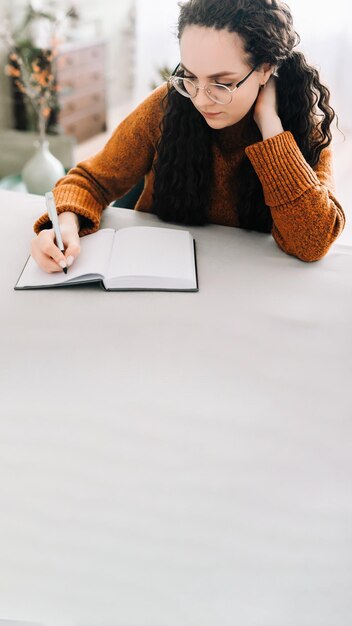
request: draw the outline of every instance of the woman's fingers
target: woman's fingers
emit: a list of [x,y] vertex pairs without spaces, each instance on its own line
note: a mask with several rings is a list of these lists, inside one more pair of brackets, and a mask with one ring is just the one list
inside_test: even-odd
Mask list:
[[55,237],[53,229],[41,231],[36,238],[33,239],[31,243],[31,255],[41,268],[48,272],[55,272],[62,271],[67,265],[66,259],[64,255],[54,243]]
[[60,225],[60,229],[63,243],[65,249],[64,253],[59,249],[55,243],[55,234],[53,229],[44,229],[31,241],[31,254],[33,258],[43,270],[49,273],[63,271],[64,268],[69,268],[80,253],[80,241],[76,221],[71,219]]
[[69,268],[80,253],[80,242],[78,232],[74,230],[68,234],[63,236],[63,241],[65,248],[65,258]]

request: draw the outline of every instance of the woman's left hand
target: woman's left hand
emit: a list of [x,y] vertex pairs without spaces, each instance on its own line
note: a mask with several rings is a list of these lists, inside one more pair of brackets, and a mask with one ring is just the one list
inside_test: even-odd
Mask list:
[[271,76],[264,87],[260,89],[255,104],[253,117],[262,134],[264,140],[265,139],[284,131],[278,113],[278,106],[276,90],[276,80],[274,76]]

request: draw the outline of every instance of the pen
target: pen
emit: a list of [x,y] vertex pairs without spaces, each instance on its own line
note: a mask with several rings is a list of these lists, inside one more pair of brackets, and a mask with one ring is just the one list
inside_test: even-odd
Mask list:
[[[53,193],[51,191],[45,193],[45,198],[47,210],[54,229],[56,241],[58,247],[63,253],[65,249],[62,240],[59,224],[55,201]],[[64,267],[63,270],[66,275],[67,273],[67,267]]]

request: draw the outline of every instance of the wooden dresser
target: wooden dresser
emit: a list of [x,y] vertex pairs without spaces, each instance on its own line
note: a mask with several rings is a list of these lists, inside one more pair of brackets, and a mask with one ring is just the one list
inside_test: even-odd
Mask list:
[[[49,134],[65,134],[75,138],[80,142],[106,130],[106,94],[105,59],[106,43],[101,40],[59,44],[56,50],[56,55],[53,68],[58,88],[57,99],[57,105],[50,115],[48,127]],[[12,80],[12,85],[14,120],[14,126],[16,130],[33,131],[37,130],[37,119],[32,106],[25,99]]]
[[106,130],[106,92],[105,69],[105,43],[101,41],[81,43],[70,43],[59,45],[55,70],[57,79],[59,111],[57,117],[57,122],[63,133],[75,137],[78,143]]

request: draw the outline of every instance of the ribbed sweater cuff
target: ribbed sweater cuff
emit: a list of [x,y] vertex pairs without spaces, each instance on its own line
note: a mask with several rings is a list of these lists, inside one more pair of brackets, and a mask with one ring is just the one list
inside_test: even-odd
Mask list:
[[[80,232],[81,236],[91,233],[99,229],[102,208],[87,190],[73,185],[62,185],[53,190],[58,214],[66,211],[70,211],[85,219],[81,220],[83,223]],[[47,213],[44,213],[35,223],[33,227],[37,235],[43,228],[51,228],[51,222]]]
[[295,200],[311,187],[319,185],[319,180],[315,173],[305,160],[291,132],[285,131],[275,136],[247,147],[245,151],[253,166],[262,184],[263,188],[265,201],[268,206],[275,207]]

